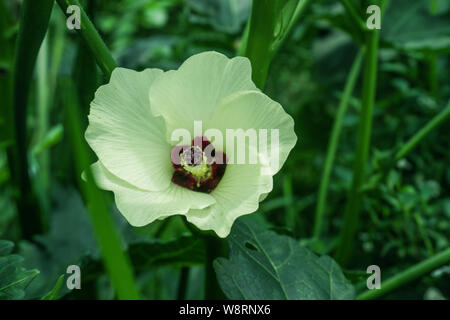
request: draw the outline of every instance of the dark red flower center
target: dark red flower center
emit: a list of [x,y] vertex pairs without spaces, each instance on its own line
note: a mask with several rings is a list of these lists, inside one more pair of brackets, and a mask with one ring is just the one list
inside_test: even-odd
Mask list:
[[226,154],[215,150],[214,147],[208,139],[204,137],[197,137],[192,140],[191,145],[179,146],[175,146],[172,150],[171,155],[171,159],[174,170],[172,178],[172,182],[182,187],[195,191],[207,193],[211,193],[217,186],[225,173],[226,165]]

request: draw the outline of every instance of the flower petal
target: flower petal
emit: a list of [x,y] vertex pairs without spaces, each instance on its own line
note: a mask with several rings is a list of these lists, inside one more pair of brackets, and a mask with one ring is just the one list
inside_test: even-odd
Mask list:
[[163,191],[152,192],[138,189],[113,174],[99,161],[91,166],[95,180],[98,186],[103,189],[113,191],[115,196],[115,201],[118,209],[131,225],[136,226],[144,226],[158,219],[164,218],[173,215],[182,214],[186,214],[190,208],[203,209],[215,203],[215,199],[211,195],[203,193],[191,191],[173,184]]
[[216,203],[202,210],[192,209],[186,215],[187,220],[203,230],[213,230],[220,237],[224,237],[228,236],[233,223],[238,217],[255,212],[258,209],[260,196],[270,192],[273,186],[273,180],[271,175],[265,175],[261,173],[266,164],[237,164],[227,165],[226,171],[224,176],[217,187],[211,194],[215,198]]
[[[226,133],[226,130],[234,130],[241,129],[245,131],[253,128],[257,138],[256,140],[258,152],[267,158],[271,166],[270,174],[276,174],[287,159],[289,153],[296,144],[297,138],[294,129],[294,121],[290,115],[285,112],[282,106],[262,93],[253,91],[236,93],[222,102],[211,120],[204,125],[204,130],[211,128],[219,129],[222,133]],[[261,149],[259,144],[263,141],[260,135],[267,137],[266,152]],[[278,130],[278,145],[275,143],[276,139],[272,139],[272,130]],[[230,150],[225,149],[226,154],[230,154]],[[249,143],[247,143],[246,150],[248,152]],[[267,132],[259,131],[266,128]],[[227,135],[227,141],[231,137]],[[278,162],[277,159],[274,155],[278,155]],[[237,147],[235,142],[235,148]]]
[[192,134],[194,120],[207,120],[211,118],[222,99],[236,92],[252,90],[258,90],[251,79],[251,66],[249,60],[243,57],[238,57],[231,59],[217,52],[206,52],[192,56],[183,63],[178,70],[164,73],[151,87],[150,95],[153,113],[164,116],[169,135],[176,129],[182,128],[190,130]]
[[164,120],[160,117],[155,117],[151,112],[148,94],[150,87],[155,80],[163,74],[162,70],[154,69],[149,69],[139,72],[122,68],[117,68],[113,71],[110,83],[99,88],[92,103],[89,118],[89,125],[85,135],[88,142],[106,168],[118,177],[139,188],[154,191],[166,189],[170,183],[172,171],[170,160],[171,146],[167,143],[165,134],[166,130]]

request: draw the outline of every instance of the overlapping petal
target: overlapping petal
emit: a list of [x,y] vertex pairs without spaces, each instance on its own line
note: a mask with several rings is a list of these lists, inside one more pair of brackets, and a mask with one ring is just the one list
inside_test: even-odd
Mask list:
[[166,189],[170,183],[172,173],[170,159],[171,146],[167,142],[165,138],[166,127],[164,121],[161,117],[155,117],[151,111],[148,95],[150,87],[155,80],[163,74],[162,70],[154,69],[148,69],[141,72],[120,68],[116,68],[113,72],[109,83],[99,88],[92,103],[89,118],[89,125],[85,135],[88,142],[106,168],[118,177],[141,189],[155,191]]
[[210,195],[205,193],[195,192],[178,186],[174,184],[170,184],[166,190],[153,192],[139,189],[114,175],[99,161],[91,166],[94,177],[97,185],[103,189],[113,191],[115,196],[115,201],[118,209],[131,225],[136,226],[144,226],[158,219],[179,214],[186,214],[190,209],[194,208],[199,210],[215,204],[215,199]]
[[202,210],[194,209],[190,210],[186,216],[187,220],[203,230],[212,230],[220,237],[224,237],[228,236],[234,221],[240,216],[252,213],[258,209],[260,196],[268,193],[272,190],[273,184],[273,179],[271,175],[262,174],[267,168],[268,164],[264,162],[264,159],[260,159],[261,161],[257,164],[238,164],[228,165],[224,176],[217,187],[210,195],[215,199],[216,203]]
[[[285,112],[282,106],[262,93],[253,91],[235,93],[223,101],[217,109],[211,120],[206,123],[205,128],[218,128],[225,136],[226,130],[234,130],[241,129],[244,131],[251,130],[255,131],[257,138],[257,146],[251,146],[250,140],[247,141],[246,153],[249,147],[254,147],[267,158],[271,165],[271,175],[276,174],[283,165],[293,147],[295,146],[297,139],[294,129],[294,121],[290,115]],[[278,139],[272,139],[272,131],[277,130]],[[265,146],[265,149],[260,147],[262,142]],[[266,137],[267,141],[263,140],[262,137]],[[224,151],[230,153],[228,149]]]
[[205,52],[191,57],[184,62],[178,70],[166,72],[153,83],[149,94],[153,112],[158,115],[162,115],[165,119],[169,136],[175,129],[184,128],[192,131],[194,121],[198,120],[205,121],[210,119],[220,104],[221,100],[236,92],[243,91],[258,91],[251,79],[251,66],[248,58],[238,57],[231,59],[217,52]]

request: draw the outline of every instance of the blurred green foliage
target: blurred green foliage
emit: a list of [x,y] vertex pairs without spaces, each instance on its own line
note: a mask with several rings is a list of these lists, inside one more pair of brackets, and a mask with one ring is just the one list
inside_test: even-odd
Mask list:
[[[364,198],[359,231],[355,240],[356,252],[345,274],[361,288],[366,278],[358,276],[370,264],[380,265],[385,278],[450,246],[450,126],[448,122],[433,132],[406,157],[395,163],[391,161],[396,151],[446,105],[450,98],[450,6],[449,1],[391,0],[383,18],[379,56],[378,86],[374,114],[369,168],[363,189]],[[13,258],[30,270],[36,268],[42,273],[28,286],[27,298],[40,298],[50,291],[70,263],[88,265],[83,290],[70,292],[63,286],[60,294],[66,299],[87,298],[114,298],[111,286],[98,262],[99,255],[87,213],[77,187],[70,141],[66,134],[68,117],[65,111],[60,79],[74,78],[85,122],[94,90],[103,81],[100,71],[74,31],[66,30],[63,14],[55,6],[46,38],[48,47],[45,59],[51,71],[47,78],[39,80],[39,71],[35,72],[26,116],[31,179],[42,203],[48,203],[49,233],[37,236],[33,242],[21,239],[13,198],[16,191],[12,188],[5,150],[9,141],[0,135],[0,239],[14,240],[23,259]],[[292,235],[300,244],[309,245],[312,236],[316,199],[332,124],[348,73],[362,40],[360,32],[350,25],[348,14],[338,0],[315,1],[293,29],[289,37],[272,62],[265,91],[294,117],[299,140],[283,169],[275,178],[273,191],[252,218],[278,233]],[[251,4],[250,0],[90,0],[84,2],[86,10],[120,66],[139,70],[149,67],[173,69],[192,54],[213,49],[232,57],[237,51]],[[144,298],[176,299],[181,267],[190,265],[186,298],[201,299],[203,291],[202,247],[184,263],[170,263],[170,257],[160,263],[148,261],[136,247],[157,253],[167,247],[180,248],[192,241],[182,220],[176,217],[141,228],[131,228],[117,212],[109,194],[111,211],[128,247],[137,271],[138,286]],[[361,100],[361,82],[359,80],[344,119],[337,155],[332,172],[322,239],[314,248],[319,254],[330,254],[335,250],[352,176],[352,168]],[[386,298],[450,298],[450,268],[445,266],[391,294]],[[2,28],[2,43],[11,45],[17,36],[21,0],[0,0],[2,21],[10,21],[8,28]],[[48,153],[49,192],[43,192],[40,175],[43,169],[39,156]],[[39,81],[44,81],[45,94],[51,98],[44,115],[39,114]],[[12,65],[11,54],[1,54],[0,74]],[[363,18],[369,1],[352,1]],[[43,132],[38,119],[47,116],[48,124]],[[4,126],[5,113],[0,113],[0,126]],[[22,297],[22,292],[14,293],[14,297]]]

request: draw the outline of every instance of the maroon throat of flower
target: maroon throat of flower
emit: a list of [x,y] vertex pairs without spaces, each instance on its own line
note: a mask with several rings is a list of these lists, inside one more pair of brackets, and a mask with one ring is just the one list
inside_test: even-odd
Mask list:
[[171,155],[171,159],[174,170],[172,178],[172,182],[182,187],[195,191],[207,193],[211,193],[217,186],[225,173],[226,165],[226,154],[215,150],[211,142],[204,137],[195,137],[190,146],[175,146],[172,150]]

